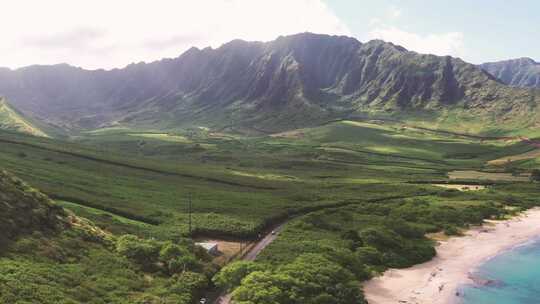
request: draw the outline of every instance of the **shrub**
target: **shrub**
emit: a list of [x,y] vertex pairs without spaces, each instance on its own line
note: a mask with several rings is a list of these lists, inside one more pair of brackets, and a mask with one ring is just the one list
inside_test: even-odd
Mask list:
[[122,255],[134,261],[145,268],[150,268],[157,260],[160,250],[160,246],[154,241],[141,239],[136,236],[132,235],[124,235],[118,239],[116,247],[117,252]]

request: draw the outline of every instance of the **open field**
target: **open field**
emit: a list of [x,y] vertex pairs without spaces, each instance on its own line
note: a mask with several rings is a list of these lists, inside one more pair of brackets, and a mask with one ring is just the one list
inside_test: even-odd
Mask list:
[[457,171],[452,171],[448,173],[450,179],[475,180],[480,180],[503,181],[525,182],[529,181],[529,174],[522,174],[514,175],[510,173],[498,172],[487,172],[467,170],[455,170]]
[[507,164],[511,162],[524,160],[535,159],[540,158],[540,149],[536,148],[532,150],[527,152],[515,155],[513,155],[489,161],[488,164],[491,165],[495,166],[499,166]]

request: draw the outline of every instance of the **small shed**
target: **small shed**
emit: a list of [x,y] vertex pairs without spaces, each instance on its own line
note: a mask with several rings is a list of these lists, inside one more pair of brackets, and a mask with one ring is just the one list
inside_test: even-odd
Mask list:
[[214,255],[218,255],[219,253],[218,244],[216,243],[204,242],[196,243],[196,245],[197,245],[204,248],[208,253]]

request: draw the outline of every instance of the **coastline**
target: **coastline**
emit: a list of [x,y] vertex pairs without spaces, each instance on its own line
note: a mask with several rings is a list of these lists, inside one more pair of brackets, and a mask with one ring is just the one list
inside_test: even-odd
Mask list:
[[491,258],[540,236],[540,208],[537,207],[526,211],[510,219],[501,221],[488,220],[484,225],[469,229],[463,236],[453,237],[445,241],[440,241],[436,249],[438,254],[431,261],[404,269],[389,269],[382,275],[368,281],[363,284],[365,296],[370,304],[388,304],[392,303],[415,304],[459,304],[461,297],[456,295],[461,285],[474,284],[472,275],[476,268]]

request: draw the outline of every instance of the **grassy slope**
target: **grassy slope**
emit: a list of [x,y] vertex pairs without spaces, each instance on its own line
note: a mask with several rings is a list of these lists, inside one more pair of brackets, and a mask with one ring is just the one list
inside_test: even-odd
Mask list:
[[31,121],[26,118],[24,118],[22,114],[17,111],[10,106],[5,99],[0,97],[0,129],[16,131],[25,133],[36,136],[47,137],[47,134],[38,127],[34,125]]
[[[108,303],[190,303],[200,290],[191,290],[187,285],[186,277],[181,275],[171,277],[157,269],[147,269],[121,255],[114,249],[117,242],[116,237],[105,233],[89,222],[65,212],[44,195],[7,173],[0,170],[0,227],[3,231],[0,244],[0,303],[40,303],[47,304],[68,303],[72,304],[81,303],[103,304]],[[204,286],[205,276],[200,274]]]
[[185,233],[187,229],[187,196],[193,193],[195,226],[202,231],[211,230],[239,235],[253,231],[268,220],[302,208],[387,196],[393,193],[415,193],[424,187],[403,183],[424,180],[446,180],[446,172],[457,169],[478,169],[484,166],[485,161],[509,154],[520,153],[527,148],[517,145],[501,148],[499,143],[482,143],[478,140],[441,134],[434,132],[404,129],[398,124],[377,124],[346,121],[276,136],[251,137],[247,138],[236,135],[216,134],[203,130],[172,135],[148,134],[126,130],[110,130],[90,134],[78,139],[87,146],[44,139],[38,139],[7,133],[0,134],[3,147],[0,156],[3,165],[55,197],[149,223],[149,229],[144,229],[86,210],[85,214],[112,229],[137,232],[165,238]]

